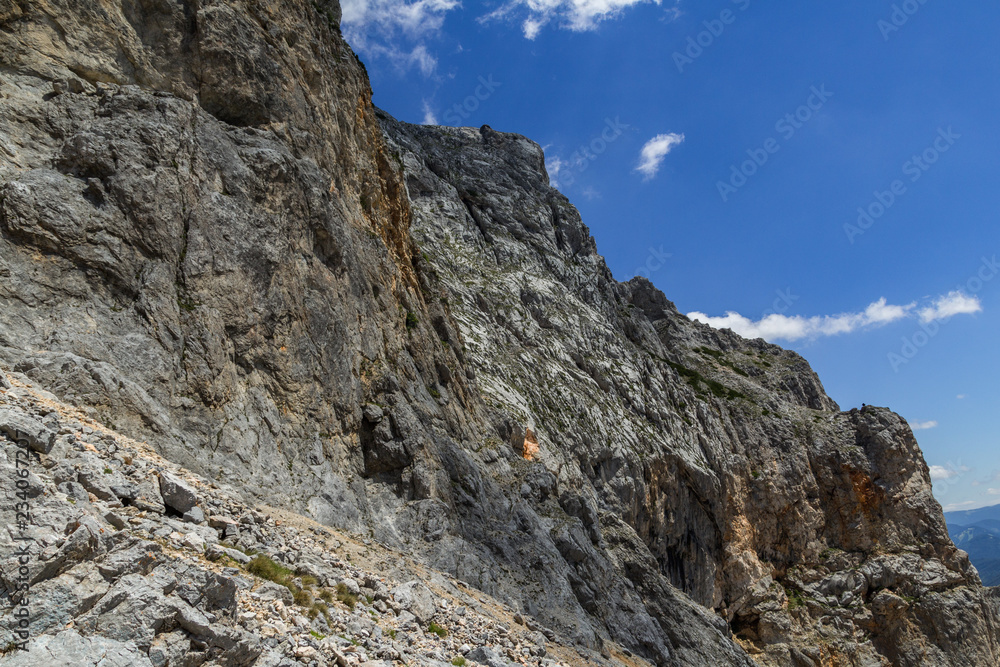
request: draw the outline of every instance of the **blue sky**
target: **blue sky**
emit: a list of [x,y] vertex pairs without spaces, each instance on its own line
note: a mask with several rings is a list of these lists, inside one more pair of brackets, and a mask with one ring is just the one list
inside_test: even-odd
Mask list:
[[646,274],[684,313],[798,350],[811,362],[842,409],[867,404],[890,406],[913,424],[935,479],[935,493],[948,510],[1000,503],[1000,391],[997,387],[1000,353],[995,342],[1000,316],[1000,188],[995,185],[1000,138],[1000,4],[920,0],[773,5],[756,0],[718,0],[704,3],[628,0],[539,0],[465,4],[452,0],[345,0],[343,30],[372,75],[375,103],[406,122],[480,126],[524,134],[544,146],[551,178],[579,209],[618,280]]

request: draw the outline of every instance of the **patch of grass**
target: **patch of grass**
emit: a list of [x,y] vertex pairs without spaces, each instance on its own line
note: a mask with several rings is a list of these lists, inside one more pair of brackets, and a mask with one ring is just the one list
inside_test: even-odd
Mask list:
[[113,474],[113,472],[111,468],[107,468],[107,467],[103,470],[104,474]]
[[345,584],[339,582],[336,587],[336,599],[347,606],[349,609],[353,610],[358,601],[357,596],[351,593]]
[[463,667],[467,662],[465,657],[458,656],[452,659],[451,664],[457,667]]
[[386,632],[387,636],[394,640],[396,638],[397,632],[395,629],[388,629]]
[[284,567],[275,562],[267,556],[261,554],[258,555],[246,565],[246,569],[249,573],[259,577],[282,585],[289,586],[291,577],[294,573],[289,569]]
[[325,638],[325,635],[323,635],[313,630],[309,630],[309,634],[318,640],[321,640]]
[[761,475],[759,471],[755,470],[751,471],[751,475],[755,480],[760,478]]
[[299,578],[304,588],[311,588],[317,585],[318,582],[316,578],[310,575],[303,575]]
[[688,368],[676,362],[667,361],[667,364],[672,368],[693,387],[698,394],[702,395],[706,395],[705,388],[713,395],[719,398],[727,398],[732,399],[741,398],[749,400],[744,394],[734,389],[728,388],[716,381],[704,377],[697,371]]
[[333,595],[329,589],[323,589],[319,594],[320,599],[327,603],[333,603],[334,599],[335,599]]
[[428,631],[442,638],[446,637],[448,633],[447,629],[432,621],[428,627]]
[[432,397],[436,399],[441,397],[440,391],[435,387],[431,386],[428,386],[428,391]]
[[416,315],[411,311],[407,311],[405,319],[405,325],[408,330],[414,330],[418,325],[419,320]]
[[295,604],[299,605],[299,606],[308,608],[312,606],[313,602],[313,597],[310,591],[306,589],[296,587],[293,591],[293,597]]

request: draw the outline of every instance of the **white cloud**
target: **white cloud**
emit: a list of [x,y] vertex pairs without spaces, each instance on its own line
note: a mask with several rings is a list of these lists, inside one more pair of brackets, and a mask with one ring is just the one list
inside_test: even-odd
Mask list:
[[676,146],[684,141],[684,134],[658,134],[648,141],[642,148],[640,154],[640,161],[635,170],[643,174],[645,180],[650,180],[656,175],[663,160],[672,150]]
[[931,420],[932,421],[916,422],[909,422],[912,431],[925,430],[932,429],[938,426],[938,422]]
[[[971,314],[982,310],[979,299],[966,297],[958,292],[952,292],[933,300],[929,305],[918,309],[916,302],[904,305],[888,304],[884,297],[872,303],[861,312],[809,317],[771,314],[756,322],[736,312],[729,311],[723,316],[711,316],[698,311],[689,313],[688,317],[719,329],[728,328],[747,338],[763,338],[769,341],[781,340],[792,341],[849,333],[865,328],[881,326],[915,316],[925,323],[947,318],[959,314]],[[960,394],[957,398],[961,399],[966,397]]]
[[991,488],[987,491],[989,495],[1000,495],[1000,489],[995,488]]
[[460,0],[416,0],[408,2],[404,0],[343,0],[341,25],[345,37],[352,47],[367,56],[386,59],[402,70],[417,67],[424,76],[431,76],[437,63],[422,41],[439,33],[447,13],[461,6]]
[[952,291],[946,295],[938,297],[933,303],[919,311],[920,320],[925,323],[946,319],[959,314],[974,314],[982,311],[981,301],[975,296],[969,297],[959,291]]
[[966,394],[958,394],[955,398],[959,400],[963,400],[968,397],[967,396]]
[[434,112],[428,101],[424,99],[423,104],[423,110],[424,114],[423,125],[437,125],[438,121]]
[[[501,20],[519,20],[525,37],[530,40],[535,39],[543,27],[555,21],[560,27],[575,31],[585,31],[594,29],[603,21],[619,16],[624,10],[643,4],[661,4],[662,0],[510,0],[497,9],[483,17],[480,21]],[[668,10],[668,16],[676,18],[676,10]]]
[[900,306],[887,304],[884,297],[866,307],[863,312],[842,314],[831,316],[820,316],[808,317],[771,314],[755,322],[735,312],[727,312],[724,317],[712,317],[700,312],[689,313],[688,317],[694,320],[700,321],[718,329],[728,328],[747,338],[763,338],[770,341],[775,340],[797,341],[802,339],[850,333],[861,328],[872,326],[881,326],[908,316],[915,304]]
[[[546,170],[549,176],[551,186],[555,188],[559,188],[559,178],[560,174],[568,169],[570,165],[565,161],[556,156],[551,156],[546,155],[545,160]],[[546,151],[543,147],[543,153]]]
[[957,476],[959,472],[943,466],[933,465],[930,468],[930,476],[932,481],[941,481],[950,479]]

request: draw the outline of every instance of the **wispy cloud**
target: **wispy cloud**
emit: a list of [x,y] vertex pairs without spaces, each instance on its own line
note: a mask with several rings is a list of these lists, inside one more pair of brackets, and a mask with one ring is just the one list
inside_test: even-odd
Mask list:
[[[640,5],[650,4],[661,5],[662,0],[510,0],[479,20],[486,22],[496,20],[520,21],[524,36],[530,40],[534,40],[545,26],[554,23],[559,27],[575,31],[593,30],[602,22],[619,16],[627,9]],[[677,14],[676,7],[668,10],[668,18],[675,18]],[[667,2],[676,6],[677,2]]]
[[688,314],[689,318],[702,322],[718,329],[728,328],[747,338],[763,338],[769,341],[781,340],[794,341],[851,333],[863,329],[881,326],[915,316],[925,323],[946,319],[958,314],[970,314],[983,310],[978,298],[966,296],[959,292],[951,292],[934,300],[928,305],[919,309],[917,302],[904,305],[890,305],[884,297],[874,302],[861,312],[809,317],[772,314],[756,321],[730,310],[723,316],[710,316],[697,311]]
[[934,300],[933,303],[919,311],[920,320],[926,323],[946,319],[959,314],[974,314],[982,311],[981,302],[977,296],[968,296],[959,291],[953,291]]
[[923,430],[927,430],[932,429],[938,426],[938,422],[933,420],[929,421],[918,422],[920,421],[909,422],[910,428],[914,431]]
[[369,57],[384,58],[403,71],[416,67],[424,76],[432,75],[438,62],[429,51],[423,41],[440,33],[447,13],[461,6],[458,0],[343,0],[341,26],[347,40],[355,49]]
[[929,467],[932,482],[947,480],[957,476],[959,472],[943,466],[937,465],[933,465]]
[[423,110],[424,114],[423,125],[437,125],[438,121],[434,112],[430,104],[427,100],[423,100]]
[[682,143],[685,137],[681,134],[670,133],[656,135],[641,148],[639,163],[635,170],[643,174],[645,180],[650,180],[657,174],[661,164],[666,156],[672,151],[674,147]]

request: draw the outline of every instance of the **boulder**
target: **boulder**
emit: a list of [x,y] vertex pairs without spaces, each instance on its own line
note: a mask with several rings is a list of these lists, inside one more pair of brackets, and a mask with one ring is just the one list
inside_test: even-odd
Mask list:
[[430,589],[419,581],[412,581],[393,588],[392,594],[395,601],[402,609],[414,615],[419,623],[423,625],[430,622],[436,611],[436,597]]
[[56,433],[51,430],[35,419],[20,412],[0,407],[0,433],[15,442],[25,441],[30,448],[37,452],[48,454],[52,449],[55,443]]
[[194,508],[197,502],[197,495],[193,487],[176,476],[167,472],[159,472],[159,488],[164,504],[182,515]]

